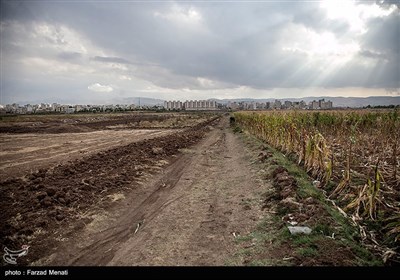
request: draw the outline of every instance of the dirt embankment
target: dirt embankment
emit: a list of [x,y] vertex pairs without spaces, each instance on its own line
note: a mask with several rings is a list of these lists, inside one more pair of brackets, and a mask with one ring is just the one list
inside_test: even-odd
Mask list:
[[[181,148],[185,148],[199,141],[215,120],[210,120],[181,132],[140,142],[118,147],[95,154],[83,160],[76,160],[48,169],[44,168],[25,177],[8,179],[1,182],[0,212],[0,243],[4,246],[14,249],[20,248],[24,243],[31,246],[29,256],[21,264],[27,264],[47,254],[56,240],[56,234],[66,230],[71,223],[75,225],[75,230],[89,222],[90,218],[81,219],[87,208],[102,206],[106,207],[110,200],[105,198],[109,195],[135,187],[142,176],[167,163],[165,160],[173,160],[172,156],[178,154]],[[82,223],[76,222],[82,219]]]

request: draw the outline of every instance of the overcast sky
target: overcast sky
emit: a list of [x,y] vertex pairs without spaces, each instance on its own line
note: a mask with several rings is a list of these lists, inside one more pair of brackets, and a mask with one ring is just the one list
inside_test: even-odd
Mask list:
[[392,94],[400,89],[400,4],[394,1],[292,1],[113,1],[1,1],[1,104],[35,102],[98,103],[129,101],[130,97],[138,96],[173,100],[220,98],[275,98],[317,96],[367,96]]

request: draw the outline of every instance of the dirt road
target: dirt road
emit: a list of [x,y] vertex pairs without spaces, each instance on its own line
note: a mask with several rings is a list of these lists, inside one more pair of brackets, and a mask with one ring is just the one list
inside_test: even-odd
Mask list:
[[226,265],[239,244],[234,241],[238,236],[248,234],[262,217],[259,198],[266,187],[262,181],[257,179],[251,168],[249,159],[240,140],[230,129],[227,118],[223,118],[198,145],[188,149],[163,171],[135,189],[108,212],[101,213],[80,232],[66,240],[61,241],[56,253],[38,261],[36,264],[67,265],[188,265]]

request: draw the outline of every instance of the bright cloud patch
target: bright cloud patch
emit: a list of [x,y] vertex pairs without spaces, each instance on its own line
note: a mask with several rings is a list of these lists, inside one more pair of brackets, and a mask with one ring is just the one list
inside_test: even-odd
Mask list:
[[397,6],[393,5],[387,9],[383,9],[374,3],[368,3],[364,4],[353,1],[333,0],[325,0],[320,2],[321,8],[325,9],[327,13],[328,19],[337,19],[342,20],[348,23],[352,31],[363,33],[367,32],[366,21],[367,19],[377,17],[383,17],[388,15],[395,10]]
[[296,27],[289,28],[286,40],[283,44],[282,50],[287,51],[304,53],[311,56],[320,56],[331,59],[330,56],[342,57],[347,56],[352,56],[357,53],[360,49],[359,45],[352,39],[346,39],[339,40],[334,33],[325,31],[325,32],[318,33],[302,26],[294,26]]
[[94,92],[112,92],[113,90],[113,88],[109,85],[102,85],[98,83],[94,83],[96,84],[89,85],[88,88],[90,90]]
[[168,12],[158,12],[158,11],[153,14],[155,17],[159,17],[172,21],[180,23],[184,23],[187,24],[199,22],[202,18],[200,13],[194,8],[193,7],[185,8],[174,4]]

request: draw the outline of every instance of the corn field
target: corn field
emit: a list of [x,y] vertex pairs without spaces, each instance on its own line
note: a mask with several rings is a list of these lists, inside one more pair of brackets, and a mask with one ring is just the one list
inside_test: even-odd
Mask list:
[[298,111],[238,112],[234,114],[237,124],[255,136],[294,159],[299,165],[303,166],[309,175],[320,182],[320,187],[330,199],[334,200],[354,221],[368,224],[379,225],[379,229],[374,228],[382,237],[383,242],[392,246],[398,246],[400,241],[400,135],[400,113],[395,110],[375,111],[367,110],[321,111],[314,112]]

